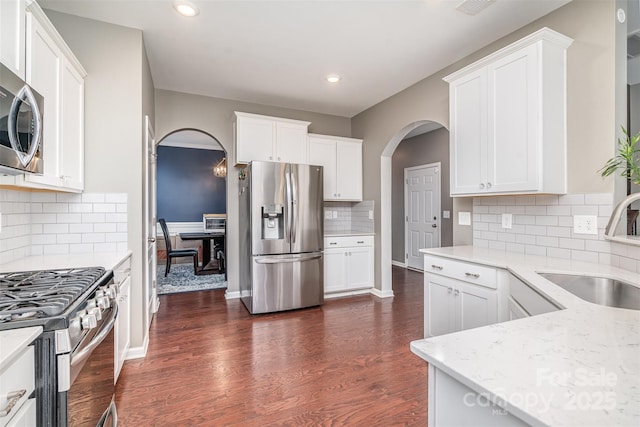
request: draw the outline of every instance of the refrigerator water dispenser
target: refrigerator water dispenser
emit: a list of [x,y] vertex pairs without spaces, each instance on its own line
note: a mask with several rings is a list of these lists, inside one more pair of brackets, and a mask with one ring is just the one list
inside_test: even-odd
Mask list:
[[262,206],[262,239],[267,240],[275,240],[284,238],[284,220],[283,216],[284,212],[282,205],[274,204]]

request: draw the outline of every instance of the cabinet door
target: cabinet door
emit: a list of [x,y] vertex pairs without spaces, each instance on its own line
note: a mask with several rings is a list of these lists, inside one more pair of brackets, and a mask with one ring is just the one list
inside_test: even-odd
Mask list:
[[336,182],[336,141],[322,138],[316,138],[309,135],[309,156],[308,154],[309,164],[323,166],[323,184],[324,200],[332,200],[337,199]]
[[84,80],[69,61],[65,59],[63,63],[62,76],[61,113],[62,117],[61,138],[61,174],[64,186],[72,189],[83,190],[84,166]]
[[534,191],[539,188],[538,177],[540,128],[540,99],[542,95],[539,75],[537,46],[533,45],[503,58],[489,65],[487,78],[488,96],[488,175],[486,185],[489,192]]
[[497,291],[470,284],[459,282],[453,292],[456,307],[455,322],[455,330],[459,331],[489,325],[497,322],[498,307],[497,302]]
[[26,74],[27,82],[44,97],[43,126],[42,144],[44,161],[42,176],[28,175],[24,178],[32,182],[51,185],[60,185],[60,161],[59,157],[60,145],[60,74],[62,67],[62,54],[53,40],[30,13],[27,16],[27,51]]
[[118,303],[118,318],[116,324],[116,332],[115,337],[116,341],[115,346],[116,350],[115,367],[115,380],[117,380],[125,359],[128,350],[130,346],[130,297],[129,299],[131,281],[130,277],[127,277],[120,286],[120,293]]
[[276,157],[274,161],[301,164],[307,164],[308,157],[307,152],[307,127],[296,123],[280,122],[276,122]]
[[336,175],[337,199],[344,200],[353,200],[362,201],[362,143],[337,140],[336,149]]
[[25,76],[25,0],[0,0],[0,62],[24,80]]
[[242,163],[247,163],[253,160],[260,161],[274,161],[274,134],[275,130],[273,121],[267,119],[238,117],[236,127],[236,161]]
[[486,178],[487,134],[487,103],[486,70],[483,69],[450,83],[450,120],[451,124],[450,135],[450,152],[451,194],[479,193],[484,191]]
[[325,249],[324,254],[324,289],[325,293],[340,291],[344,291],[347,287],[346,278],[346,251],[343,249]]
[[373,287],[373,274],[374,270],[373,261],[373,247],[354,247],[347,249],[347,287],[350,289]]
[[436,275],[425,274],[425,290],[424,294],[425,304],[424,325],[425,337],[441,335],[456,331],[455,327],[453,299],[453,281]]

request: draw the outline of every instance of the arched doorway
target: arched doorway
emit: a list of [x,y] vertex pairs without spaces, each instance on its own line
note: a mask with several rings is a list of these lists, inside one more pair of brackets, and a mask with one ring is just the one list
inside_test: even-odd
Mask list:
[[[212,215],[220,220],[220,229],[224,233],[227,208],[227,152],[215,137],[204,131],[197,129],[179,129],[169,133],[156,145],[157,177],[155,184],[157,189],[157,217],[165,219],[169,231],[171,244],[174,249],[184,249],[197,248],[200,252],[200,268],[197,275],[213,273],[215,268],[223,278],[213,281],[215,276],[209,278],[215,288],[224,287],[224,260],[219,255],[219,245],[224,245],[224,238],[200,239],[186,240],[185,233],[203,233],[203,215]],[[171,286],[163,291],[163,275],[159,275],[159,294],[180,291],[177,287]],[[165,255],[162,234],[159,229],[158,238],[160,243],[157,253],[160,259]],[[183,258],[187,264],[191,261],[187,258]],[[199,289],[203,285],[193,283]],[[206,279],[198,276],[198,281]],[[159,267],[158,270],[164,271],[164,267]]]
[[386,297],[393,296],[392,281],[392,268],[393,228],[393,214],[392,209],[393,205],[392,194],[392,156],[399,144],[410,134],[415,131],[433,130],[444,126],[442,124],[429,120],[419,120],[405,126],[395,133],[384,149],[381,155],[381,233],[380,240],[381,280],[381,290],[379,296]]

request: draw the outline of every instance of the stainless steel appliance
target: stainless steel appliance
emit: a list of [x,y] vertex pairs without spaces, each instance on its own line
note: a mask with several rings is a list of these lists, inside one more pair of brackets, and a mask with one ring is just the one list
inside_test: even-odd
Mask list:
[[0,174],[16,175],[22,173],[43,173],[42,146],[42,139],[43,123],[42,119],[44,102],[43,97],[7,68],[0,64]]
[[44,332],[35,342],[36,386],[35,393],[38,427],[77,426],[117,426],[117,416],[114,401],[114,343],[113,328],[117,313],[117,287],[113,282],[113,273],[99,267],[8,273],[0,273],[0,330],[42,325]]
[[319,305],[324,302],[323,257],[323,169],[319,166],[254,161],[240,172],[240,288],[242,301],[251,314],[272,312]]

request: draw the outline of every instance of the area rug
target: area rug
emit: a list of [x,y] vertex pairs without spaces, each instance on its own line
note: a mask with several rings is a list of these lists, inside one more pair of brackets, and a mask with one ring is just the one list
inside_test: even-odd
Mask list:
[[157,290],[159,295],[183,292],[217,289],[225,289],[227,285],[224,274],[214,274],[198,276],[194,275],[192,264],[173,264],[167,277],[164,276],[165,266],[158,266],[157,271]]

